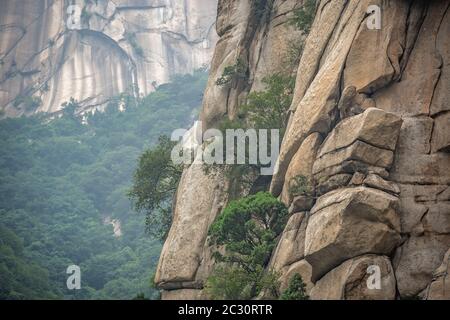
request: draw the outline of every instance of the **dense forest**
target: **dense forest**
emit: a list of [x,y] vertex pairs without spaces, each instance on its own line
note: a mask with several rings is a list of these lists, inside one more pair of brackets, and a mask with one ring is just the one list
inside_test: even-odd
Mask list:
[[[157,298],[159,294],[152,286],[152,275],[156,266],[161,248],[161,241],[145,233],[145,215],[133,212],[131,203],[127,196],[139,156],[157,142],[160,135],[167,134],[177,128],[187,128],[196,116],[200,105],[207,76],[205,70],[198,70],[193,75],[175,76],[171,83],[160,86],[157,91],[137,101],[124,95],[111,102],[104,112],[97,112],[82,119],[73,112],[77,102],[73,100],[67,103],[61,116],[50,118],[44,115],[0,120],[0,299],[132,299],[136,297]],[[81,267],[81,290],[70,290],[66,289],[67,267],[73,264]]]

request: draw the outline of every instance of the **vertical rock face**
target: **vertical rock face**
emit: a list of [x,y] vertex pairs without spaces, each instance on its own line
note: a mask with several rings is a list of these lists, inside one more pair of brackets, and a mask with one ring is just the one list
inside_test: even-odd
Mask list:
[[[261,89],[261,80],[266,75],[295,68],[289,63],[288,51],[290,43],[300,41],[303,37],[300,31],[296,30],[289,22],[293,9],[301,5],[299,1],[287,0],[266,1],[252,0],[218,0],[217,32],[220,36],[212,62],[208,84],[205,92],[201,116],[204,128],[211,128],[218,121],[226,117],[232,118],[250,91]],[[161,288],[171,291],[163,293],[163,298],[199,299],[203,286],[211,270],[212,262],[207,237],[209,227],[229,199],[228,195],[227,178],[218,170],[215,177],[205,176],[200,165],[192,164],[185,172],[179,186],[173,224],[163,249],[157,270],[155,281]],[[240,59],[246,67],[246,79],[229,86],[217,86],[216,81],[222,74],[225,68],[235,64]],[[189,193],[190,201],[180,200],[180,193],[181,191]],[[181,256],[182,250],[186,251],[187,258]],[[259,8],[270,8],[264,11]]]
[[[291,216],[268,266],[280,272],[283,287],[294,273],[302,274],[312,299],[392,299],[418,296],[430,299],[448,298],[448,251],[450,247],[450,151],[448,122],[450,111],[450,1],[318,0],[315,18],[297,69],[296,85],[289,124],[282,144],[275,174],[272,179],[270,190],[291,208]],[[218,6],[217,30],[220,37],[215,51],[209,83],[206,91],[201,117],[209,128],[224,117],[233,117],[249,92],[261,88],[260,80],[266,75],[285,71],[282,59],[290,42],[302,39],[287,22],[293,9],[302,5],[302,1],[274,1],[269,13],[259,15],[255,9],[255,1],[220,0]],[[196,241],[193,254],[201,276],[191,273],[182,280],[169,273],[170,268],[166,267],[169,248],[177,241],[169,236],[160,262],[158,282],[168,289],[185,288],[181,296],[200,297],[202,284],[209,270],[201,267],[208,255],[205,226],[202,238],[187,231],[176,237]],[[216,86],[215,81],[227,66],[235,64],[241,58],[247,67],[245,79],[227,87]],[[289,195],[289,180],[298,173],[310,178],[315,195],[314,199],[299,199]],[[177,201],[176,215],[191,217],[201,215],[209,224],[218,213],[210,208],[215,200],[211,197],[206,205],[196,208]],[[369,29],[367,10],[371,4],[381,8],[381,29]],[[197,193],[203,190],[218,194],[227,192],[226,187],[219,191],[214,187],[218,180],[212,180],[206,188],[193,183],[189,193]],[[369,270],[378,270],[381,289],[368,285]],[[172,252],[171,265],[182,269],[183,259],[175,260],[176,254]],[[191,281],[195,286],[166,286],[179,281]],[[176,216],[172,230],[181,230]],[[186,190],[183,180],[179,190]]]
[[217,38],[215,24],[217,4],[216,0],[158,0],[76,1],[58,0],[40,1],[26,0],[20,1],[4,0],[0,14],[0,109],[5,116],[15,116],[40,112],[56,112],[61,109],[61,105],[72,97],[81,102],[81,111],[104,106],[111,98],[123,93],[134,95],[145,95],[153,91],[155,87],[170,80],[170,75],[188,73],[209,63]]

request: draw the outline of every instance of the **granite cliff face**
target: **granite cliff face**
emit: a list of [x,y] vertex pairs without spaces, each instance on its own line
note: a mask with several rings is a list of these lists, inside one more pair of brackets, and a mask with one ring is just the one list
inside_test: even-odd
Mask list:
[[[285,287],[290,277],[297,272],[301,274],[313,299],[394,299],[418,296],[427,299],[450,299],[450,280],[448,276],[450,235],[450,1],[318,0],[315,18],[299,63],[292,68],[296,76],[296,85],[288,129],[282,144],[276,172],[271,181],[270,191],[288,205],[291,216],[274,252],[269,266],[281,273],[281,285]],[[302,35],[288,21],[294,9],[303,5],[303,1],[287,0],[266,1],[270,10],[262,14],[257,10],[262,1],[242,0],[218,0],[217,31],[220,37],[215,50],[208,87],[205,94],[201,118],[208,128],[224,117],[233,117],[250,91],[261,89],[261,78],[275,72],[290,72],[285,59],[290,44],[302,41]],[[228,201],[226,178],[219,172],[214,176],[206,176],[198,166],[193,165],[185,170],[178,191],[173,225],[163,249],[155,280],[163,290],[163,299],[204,298],[203,286],[213,264],[206,239],[208,227]],[[248,66],[246,79],[235,83],[233,87],[221,87],[214,84],[226,66],[235,64],[240,58]],[[300,174],[310,177],[316,194],[308,199],[289,197],[290,180]],[[369,266],[377,266],[381,274],[381,289],[371,291],[366,284]],[[367,27],[369,5],[378,5],[381,10],[381,28],[373,30]]]
[[0,21],[0,106],[3,116],[15,116],[40,112],[58,112],[61,108],[61,104],[73,98],[80,102],[81,108],[80,112],[105,105],[109,99],[123,93],[134,95],[146,95],[159,85],[168,81],[172,75],[192,72],[193,70],[209,64],[217,37],[215,26],[217,4],[216,0],[79,0],[75,1],[61,0],[36,1],[32,0],[5,0],[1,2]]

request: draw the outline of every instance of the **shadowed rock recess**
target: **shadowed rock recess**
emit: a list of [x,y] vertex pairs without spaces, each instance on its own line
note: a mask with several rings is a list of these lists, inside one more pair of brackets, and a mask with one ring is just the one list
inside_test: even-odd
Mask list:
[[[2,0],[0,14],[0,110],[3,116],[15,116],[40,112],[56,112],[61,110],[61,105],[72,97],[80,102],[81,108],[78,112],[104,107],[110,99],[124,93],[134,96],[146,96],[159,85],[168,82],[174,74],[185,74],[209,64],[217,38],[214,25],[218,0],[108,0],[88,1],[50,0],[46,1],[26,0]],[[76,5],[78,10],[70,10],[70,5]],[[33,103],[23,103],[24,97]]]
[[[262,13],[258,9],[257,0],[219,0],[216,28],[220,38],[215,49],[209,81],[204,98],[201,118],[208,129],[225,117],[233,118],[249,93],[262,89],[262,77],[279,72],[291,72],[297,77],[289,123],[281,148],[276,171],[269,190],[289,207],[291,216],[268,265],[280,273],[282,287],[286,288],[289,277],[300,272],[312,299],[394,299],[416,297],[427,299],[450,299],[449,261],[450,233],[450,1],[317,0],[316,15],[300,60],[291,70],[286,70],[285,58],[291,44],[303,41],[305,35],[289,22],[294,10],[302,6],[304,1],[284,0],[267,1],[269,9]],[[229,200],[227,176],[218,170],[214,175],[205,175],[201,169],[193,165],[185,170],[178,191],[173,224],[161,255],[155,281],[163,290],[163,299],[205,299],[204,285],[214,263],[207,239],[208,228]],[[290,179],[300,174],[309,178],[314,188],[314,198],[290,197],[288,189]],[[219,86],[215,83],[226,66],[234,65],[239,60],[246,66],[245,76],[228,86]],[[370,30],[367,25],[369,5],[378,5],[381,9],[381,30]],[[373,290],[367,288],[367,267],[377,265],[381,273],[381,288]]]

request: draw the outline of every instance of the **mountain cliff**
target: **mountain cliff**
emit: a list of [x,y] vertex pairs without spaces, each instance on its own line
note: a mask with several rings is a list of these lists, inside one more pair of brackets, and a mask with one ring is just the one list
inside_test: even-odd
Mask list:
[[104,107],[111,98],[124,94],[135,96],[144,96],[153,91],[156,86],[169,81],[172,75],[189,73],[209,63],[217,37],[214,26],[217,6],[216,0],[79,0],[75,1],[61,0],[36,1],[32,0],[4,0],[0,14],[0,109],[3,116],[16,116],[41,112],[56,112],[62,109],[61,105],[73,98],[81,103],[79,112]]
[[[289,22],[296,10],[304,5],[304,1],[288,0],[219,0],[216,28],[220,38],[216,46],[200,118],[205,128],[211,128],[224,118],[234,119],[250,93],[261,89],[263,77],[276,73],[295,74],[296,81],[288,126],[282,143],[276,171],[270,183],[270,191],[289,207],[290,218],[277,244],[268,267],[280,273],[281,286],[285,287],[293,274],[300,273],[312,299],[399,299],[419,296],[424,299],[450,299],[450,281],[448,277],[450,246],[450,80],[450,1],[317,0],[314,19],[308,37]],[[201,299],[206,297],[203,289],[214,265],[208,240],[209,227],[230,199],[229,188],[230,180],[220,169],[207,175],[198,164],[184,169],[176,197],[173,223],[161,255],[155,280],[163,292],[163,299]],[[299,175],[306,176],[313,184],[313,195],[293,198],[289,191],[291,180]],[[218,86],[217,81],[228,67],[239,64],[245,66],[244,75],[229,86]],[[371,266],[376,266],[381,274],[381,289],[371,290],[366,284]],[[375,5],[380,8],[381,28],[368,28],[373,12],[369,7]],[[290,59],[290,53],[294,44],[303,44],[301,59]]]

